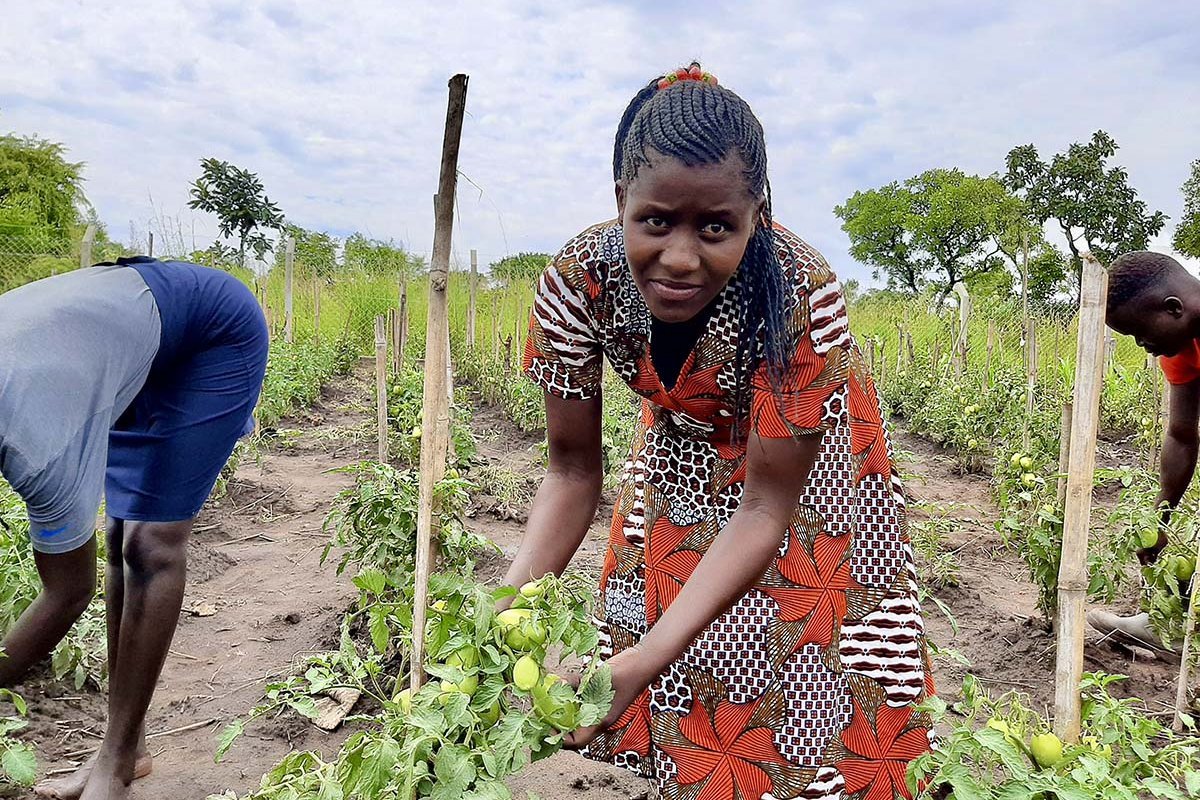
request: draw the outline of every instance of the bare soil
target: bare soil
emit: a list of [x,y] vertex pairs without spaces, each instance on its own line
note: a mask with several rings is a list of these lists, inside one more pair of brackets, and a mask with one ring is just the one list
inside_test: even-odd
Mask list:
[[[154,774],[136,784],[133,798],[199,798],[228,789],[243,792],[257,785],[261,775],[293,748],[335,752],[346,733],[327,734],[292,716],[253,726],[219,765],[212,762],[216,734],[229,720],[245,713],[260,700],[265,681],[285,673],[307,653],[332,644],[341,618],[355,594],[347,577],[337,577],[333,563],[320,565],[321,523],[335,494],[350,482],[346,475],[329,470],[371,457],[372,389],[367,366],[354,374],[332,383],[317,406],[282,424],[274,445],[240,466],[225,498],[202,514],[189,550],[189,577],[184,613],[147,719],[151,734],[209,721],[207,726],[155,738],[151,743],[156,758]],[[933,602],[925,610],[931,640],[962,653],[972,664],[971,671],[993,690],[1020,689],[1042,708],[1052,705],[1055,641],[1036,611],[1036,592],[1017,553],[1004,546],[993,525],[998,517],[985,476],[961,475],[937,446],[900,430],[895,443],[910,456],[903,465],[914,522],[936,514],[954,519],[946,540],[959,568],[959,583],[933,592],[955,618],[953,624]],[[473,476],[492,475],[473,502],[468,525],[495,541],[503,555],[480,565],[479,579],[498,583],[521,540],[526,505],[542,474],[541,433],[523,433],[497,409],[477,405],[472,425],[480,445]],[[104,695],[40,678],[24,685],[32,722],[24,737],[37,744],[43,770],[68,767],[70,754],[95,745],[104,728]],[[587,796],[591,800],[627,800],[646,797],[647,784],[628,772],[562,753],[533,765],[509,784],[518,797],[530,790],[546,800]],[[1138,658],[1089,634],[1085,668],[1131,675],[1121,692],[1143,698],[1152,713],[1170,708],[1176,666]],[[573,565],[598,576],[606,545],[611,499],[609,493]],[[934,665],[940,692],[952,699],[965,670],[945,658]]]

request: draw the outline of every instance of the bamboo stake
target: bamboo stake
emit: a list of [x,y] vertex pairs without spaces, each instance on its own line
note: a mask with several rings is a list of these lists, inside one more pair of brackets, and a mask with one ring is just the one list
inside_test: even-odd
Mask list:
[[471,269],[470,273],[469,296],[467,320],[467,348],[469,352],[474,352],[476,345],[477,301],[478,267],[476,249],[470,249],[470,257]]
[[1022,442],[1023,451],[1027,452],[1031,446],[1031,422],[1035,407],[1035,392],[1038,374],[1038,360],[1036,330],[1031,320],[1027,325],[1025,334],[1026,340],[1027,373],[1025,418],[1023,423]]
[[1082,676],[1085,621],[1085,598],[1088,586],[1087,555],[1095,464],[1095,455],[1104,362],[1104,315],[1107,290],[1107,272],[1089,252],[1084,258],[1080,300],[1073,413],[1064,518],[1062,557],[1058,579],[1058,647],[1056,668],[1055,731],[1062,740],[1073,743],[1078,740],[1081,708],[1080,685]]
[[375,364],[377,399],[377,460],[381,463],[387,463],[388,443],[388,419],[386,374],[387,366],[387,342],[385,330],[385,317],[378,314],[375,318]]
[[408,334],[407,282],[405,278],[401,278],[399,292],[398,327],[399,325],[397,348],[397,360],[402,371],[405,356]]
[[94,241],[96,234],[96,225],[89,223],[85,230],[81,243],[80,254],[80,268],[86,268],[92,266],[93,249]]
[[455,201],[458,156],[467,90],[467,75],[459,74],[451,78],[440,169],[438,193],[435,200],[435,231],[429,278],[421,454],[414,607],[410,687],[415,692],[424,682],[424,640],[428,599],[428,581],[431,568],[431,551],[437,452],[435,446],[439,428],[448,429],[447,390],[445,386],[448,338],[447,316],[447,287]]
[[1073,402],[1066,402],[1064,406],[1061,420],[1060,439],[1060,447],[1058,467],[1059,474],[1056,491],[1057,507],[1061,510],[1065,502],[1072,430],[1073,420]]
[[[1178,733],[1183,731],[1185,726],[1184,718],[1187,714],[1190,683],[1191,662],[1193,658],[1192,650],[1197,612],[1197,604],[1194,578],[1193,577],[1190,592],[1184,639],[1182,647],[1180,671],[1178,679],[1174,712],[1173,730]],[[1198,538],[1197,559],[1200,563],[1200,538]]]
[[319,345],[320,339],[321,296],[320,278],[315,278],[313,287],[314,297],[314,344]]
[[294,269],[294,239],[290,236],[286,239],[285,248],[285,310],[284,337],[286,342],[290,344],[294,341],[294,302],[293,291]]
[[972,309],[970,296],[965,286],[961,281],[954,285],[954,290],[959,299],[959,328],[952,357],[955,361],[955,377],[960,379],[965,368],[968,350],[968,326]]

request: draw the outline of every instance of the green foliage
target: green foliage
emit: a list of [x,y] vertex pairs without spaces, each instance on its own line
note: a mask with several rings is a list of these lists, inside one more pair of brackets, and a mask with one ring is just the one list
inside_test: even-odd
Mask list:
[[357,232],[346,239],[343,260],[345,269],[376,276],[412,277],[425,271],[426,265],[422,257],[411,254],[392,240],[383,241],[371,239]]
[[0,792],[7,793],[6,789],[31,787],[36,779],[36,757],[32,746],[12,737],[12,734],[26,727],[27,707],[23,698],[7,689],[0,689],[0,702],[11,703],[15,712],[0,717]]
[[1163,228],[1167,217],[1160,211],[1150,212],[1128,181],[1125,168],[1107,165],[1118,149],[1115,139],[1099,129],[1086,144],[1072,143],[1065,152],[1054,155],[1047,164],[1032,143],[1014,148],[1007,154],[1005,182],[1010,189],[1021,194],[1039,224],[1053,220],[1062,231],[1071,254],[1076,289],[1081,272],[1079,239],[1105,264],[1125,251],[1146,249],[1149,240]]
[[248,246],[260,260],[271,250],[271,243],[264,231],[281,230],[284,224],[284,216],[279,207],[266,196],[263,185],[256,174],[215,158],[201,159],[202,174],[191,184],[189,207],[217,215],[221,237],[238,239],[238,264],[244,267]]
[[[422,433],[424,372],[406,367],[402,374],[391,378],[388,391],[389,422],[396,434],[393,438],[393,452],[398,450],[401,458],[410,465],[415,466],[419,461]],[[450,428],[451,445],[448,455],[448,462],[451,467],[467,467],[476,454],[476,443],[470,425],[470,410],[464,403],[457,402],[458,397],[450,410],[451,415]]]
[[18,234],[24,235],[32,231],[55,240],[57,247],[70,247],[68,238],[80,222],[80,209],[88,205],[81,188],[83,163],[68,162],[65,157],[66,148],[61,144],[33,137],[2,135],[0,139],[0,236]]
[[[939,728],[950,731],[939,739],[938,747],[913,760],[908,771],[909,790],[921,799],[945,796],[994,800],[1041,797],[1062,800],[1134,800],[1143,796],[1184,800],[1200,794],[1200,740],[1191,734],[1177,735],[1134,707],[1138,701],[1114,699],[1107,688],[1124,677],[1086,673],[1081,687],[1083,696],[1080,743],[1064,745],[1059,756],[1056,739],[1049,736],[1050,724],[1028,707],[1026,698],[1014,692],[993,700],[970,675],[964,681],[961,701],[951,709],[938,697],[925,704]],[[1048,756],[1036,736],[1055,744]],[[951,719],[950,711],[962,716],[960,720]]]
[[552,259],[551,254],[532,252],[523,252],[516,255],[506,257],[492,263],[489,267],[489,272],[492,277],[503,284],[532,286],[540,277]]
[[1183,214],[1173,236],[1172,245],[1179,253],[1195,258],[1200,258],[1200,158],[1192,162],[1190,175],[1181,188],[1183,196]]
[[1004,271],[1000,239],[1012,239],[1011,231],[1019,227],[1028,228],[1022,203],[1005,189],[998,179],[968,175],[956,169],[932,169],[901,183],[892,183],[878,189],[858,192],[835,210],[851,240],[851,256],[875,269],[875,278],[886,278],[888,288],[918,294],[928,285],[942,301],[959,280],[971,282],[986,274]]
[[271,342],[266,375],[258,407],[258,420],[263,428],[272,428],[281,419],[298,408],[310,405],[319,398],[322,386],[334,375],[347,373],[358,356],[345,339],[332,344],[323,339],[318,345],[308,340],[289,344],[279,338]]
[[[315,276],[328,280],[332,278],[337,267],[337,240],[326,233],[308,230],[288,222],[283,229],[283,235],[292,239],[294,243],[294,271],[297,278],[307,278]],[[285,248],[281,247],[276,249],[274,269],[281,271],[285,269]]]

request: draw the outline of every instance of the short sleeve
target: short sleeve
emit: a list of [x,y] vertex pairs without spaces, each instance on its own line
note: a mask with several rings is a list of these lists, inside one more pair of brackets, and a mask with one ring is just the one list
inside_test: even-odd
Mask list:
[[790,249],[797,269],[787,271],[795,277],[795,296],[790,318],[790,332],[793,343],[792,355],[778,387],[774,386],[766,366],[760,366],[753,380],[751,418],[754,431],[764,438],[788,438],[829,430],[846,419],[851,340],[847,313],[839,282],[822,257],[803,243]]
[[525,373],[545,391],[559,398],[582,400],[599,396],[602,379],[602,354],[596,320],[592,310],[593,300],[579,264],[573,260],[567,261],[560,255],[544,272],[538,283],[530,318],[523,363]]
[[1159,358],[1159,363],[1167,382],[1173,385],[1185,385],[1200,379],[1200,343],[1193,342],[1191,346],[1175,356]]

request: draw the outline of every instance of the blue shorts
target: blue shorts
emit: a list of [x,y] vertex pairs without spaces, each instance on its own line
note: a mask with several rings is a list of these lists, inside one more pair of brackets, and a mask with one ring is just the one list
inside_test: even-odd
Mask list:
[[[234,277],[208,269],[202,275],[211,304],[214,292],[220,296],[219,307],[205,315],[208,335],[187,337],[189,343],[170,348],[171,352],[156,361],[142,389],[110,430],[105,490],[108,517],[141,521],[174,521],[194,518],[199,513],[239,438],[253,430],[253,414],[264,378],[270,341],[261,310],[252,292]],[[174,312],[161,299],[158,306],[166,321]],[[140,270],[154,292],[157,275]],[[169,264],[176,269],[202,269],[191,265]]]

